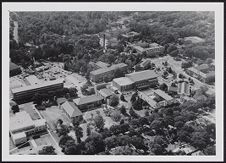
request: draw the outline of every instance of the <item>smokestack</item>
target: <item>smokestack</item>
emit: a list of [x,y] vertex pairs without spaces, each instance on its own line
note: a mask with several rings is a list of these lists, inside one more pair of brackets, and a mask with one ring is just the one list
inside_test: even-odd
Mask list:
[[103,48],[106,49],[105,42],[105,34],[103,34]]

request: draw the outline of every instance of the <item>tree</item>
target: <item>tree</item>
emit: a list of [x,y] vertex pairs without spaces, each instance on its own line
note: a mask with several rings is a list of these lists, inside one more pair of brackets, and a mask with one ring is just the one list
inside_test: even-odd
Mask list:
[[114,78],[124,77],[122,76],[124,76],[124,72],[120,69],[119,68],[115,70],[114,74]]
[[210,146],[206,148],[205,148],[203,152],[204,152],[205,155],[216,155],[216,147],[214,146]]
[[159,90],[160,89],[164,91],[167,91],[168,90],[168,86],[164,83],[163,83],[159,86]]
[[102,116],[101,115],[97,115],[94,119],[95,124],[96,126],[100,131],[103,130],[105,123],[105,122]]
[[157,119],[153,121],[150,126],[152,129],[158,130],[162,128],[163,126],[162,122],[158,119]]
[[110,97],[109,104],[111,106],[117,106],[119,103],[119,97],[115,95],[114,95]]
[[139,118],[140,117],[132,108],[129,110],[129,114],[134,118]]
[[81,143],[81,139],[83,136],[83,129],[79,126],[75,126],[74,129],[77,140],[78,143]]
[[161,155],[165,154],[166,150],[165,148],[168,146],[166,139],[165,140],[163,136],[156,136],[154,139],[154,141],[152,145],[151,146],[151,150],[157,155]]
[[76,145],[74,140],[69,140],[65,143],[64,152],[66,155],[77,155],[81,154],[81,149],[80,151],[79,146]]
[[14,115],[15,113],[20,111],[19,107],[17,106],[19,105],[13,105],[11,108],[12,112],[13,110]]
[[175,45],[170,45],[167,49],[167,53],[170,53],[178,49],[177,48]]
[[119,122],[121,119],[121,115],[119,111],[114,111],[111,113],[111,117],[115,122]]
[[101,134],[97,133],[91,133],[91,135],[85,140],[85,144],[86,154],[91,155],[92,155],[105,151],[105,145]]
[[71,136],[65,135],[61,137],[59,142],[59,146],[63,149],[65,148],[66,143],[70,140],[74,140]]
[[192,62],[190,61],[188,62],[182,62],[181,67],[185,69],[186,68],[188,68],[192,66]]
[[120,111],[123,115],[127,115],[127,113],[126,109],[124,105],[122,105],[120,109]]
[[202,149],[206,148],[207,144],[208,146],[209,141],[209,137],[208,133],[204,131],[203,132],[195,131],[197,132],[193,132],[192,135],[191,140],[191,144],[195,147],[200,148],[198,149]]
[[211,84],[215,82],[215,75],[208,75],[206,79],[206,83],[208,84]]
[[52,146],[44,146],[41,151],[40,149],[38,152],[39,155],[56,155],[55,150],[56,149]]
[[127,102],[124,95],[122,94],[120,97],[121,101]]
[[182,141],[180,142],[185,142],[190,143],[191,142],[190,133],[187,131],[183,130],[179,130],[177,134],[178,138],[178,140]]

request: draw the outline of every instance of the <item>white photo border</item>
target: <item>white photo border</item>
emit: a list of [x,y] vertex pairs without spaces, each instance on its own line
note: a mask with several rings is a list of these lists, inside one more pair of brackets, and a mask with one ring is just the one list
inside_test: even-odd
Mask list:
[[[127,2],[119,3],[105,3],[101,2],[89,3],[90,2],[82,3],[78,2],[74,3],[68,2],[61,3],[49,2],[3,2],[2,5],[2,161],[200,161],[204,162],[217,161],[223,161],[224,156],[223,147],[224,143],[223,134],[224,125],[223,117],[224,113],[223,106],[223,81],[224,71],[223,67],[224,55],[224,3],[197,3],[190,3],[186,2],[182,3],[175,2],[167,3],[163,2],[159,3],[145,2],[140,3],[136,2],[131,3]],[[215,55],[216,89],[216,135],[216,156],[125,156],[93,155],[56,155],[47,155],[49,156],[41,155],[9,155],[9,80],[9,11],[215,11]]]

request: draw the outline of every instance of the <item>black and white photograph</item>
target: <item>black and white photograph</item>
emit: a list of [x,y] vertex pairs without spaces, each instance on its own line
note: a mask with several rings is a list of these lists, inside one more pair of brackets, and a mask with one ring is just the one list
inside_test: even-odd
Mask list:
[[87,160],[144,160],[149,161],[158,160],[168,161],[172,160],[211,161],[223,159],[223,64],[224,57],[223,48],[223,3],[169,3],[43,3],[3,3],[2,30],[3,50],[2,54],[3,74],[2,88],[6,91],[2,95],[3,102],[2,117],[4,122],[2,128],[4,152],[2,156],[8,160],[50,160],[78,161]]

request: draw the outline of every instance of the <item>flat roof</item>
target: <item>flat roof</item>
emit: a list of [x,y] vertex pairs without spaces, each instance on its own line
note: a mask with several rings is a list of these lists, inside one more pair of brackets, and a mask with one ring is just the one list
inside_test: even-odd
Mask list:
[[63,108],[67,113],[70,117],[70,118],[75,117],[82,115],[82,113],[78,108],[73,102],[65,101],[67,102],[65,102],[61,105]]
[[143,70],[145,71],[133,72],[135,73],[126,74],[125,76],[129,78],[133,81],[135,82],[145,80],[156,78],[159,76],[155,73],[155,71],[153,70]]
[[133,84],[133,80],[132,82],[128,77],[119,77],[121,78],[117,78],[113,79],[114,82],[122,86],[129,85]]
[[189,94],[190,93],[189,90],[189,84],[186,82],[181,82],[183,83],[179,83],[178,86],[178,94]]
[[100,89],[99,92],[102,96],[107,97],[108,97],[114,94],[110,89],[104,88],[105,89]]
[[164,99],[168,101],[173,100],[173,98],[169,95],[167,94],[163,91],[159,89],[153,91],[155,92],[155,93],[160,96]]
[[14,116],[10,117],[10,131],[12,132],[16,132],[20,130],[22,130],[28,128],[34,128],[35,126],[34,122],[31,118],[29,114],[25,111],[21,111],[21,112],[16,113]]
[[109,66],[110,64],[100,61],[99,61],[95,63],[98,67],[103,68],[105,68]]
[[23,138],[26,138],[26,136],[25,132],[18,132],[20,133],[11,134],[12,139],[15,140]]
[[143,92],[140,92],[139,90],[138,95],[139,93],[142,97],[144,101],[145,100],[151,107],[155,108],[157,104],[158,103],[154,100],[147,94]]
[[118,68],[122,68],[127,66],[128,65],[124,63],[121,63],[113,65],[111,67],[98,69],[90,72],[90,74],[95,75],[96,75],[108,72],[114,70],[116,70]]
[[32,85],[18,88],[12,89],[12,93],[16,93],[25,91],[35,89],[44,87],[53,85],[63,83],[63,79],[58,79],[56,80],[48,81],[41,84]]
[[40,84],[40,80],[34,75],[28,75],[30,76],[26,77],[26,79],[31,85]]
[[202,64],[198,66],[195,68],[199,70],[199,71],[208,69],[210,67],[206,64]]
[[208,77],[207,76],[206,74],[193,67],[191,67],[187,69],[203,77],[204,78]]
[[73,100],[73,102],[77,105],[81,105],[90,103],[98,101],[103,100],[103,97],[102,97],[95,95],[89,95],[91,96],[86,96],[79,98]]

